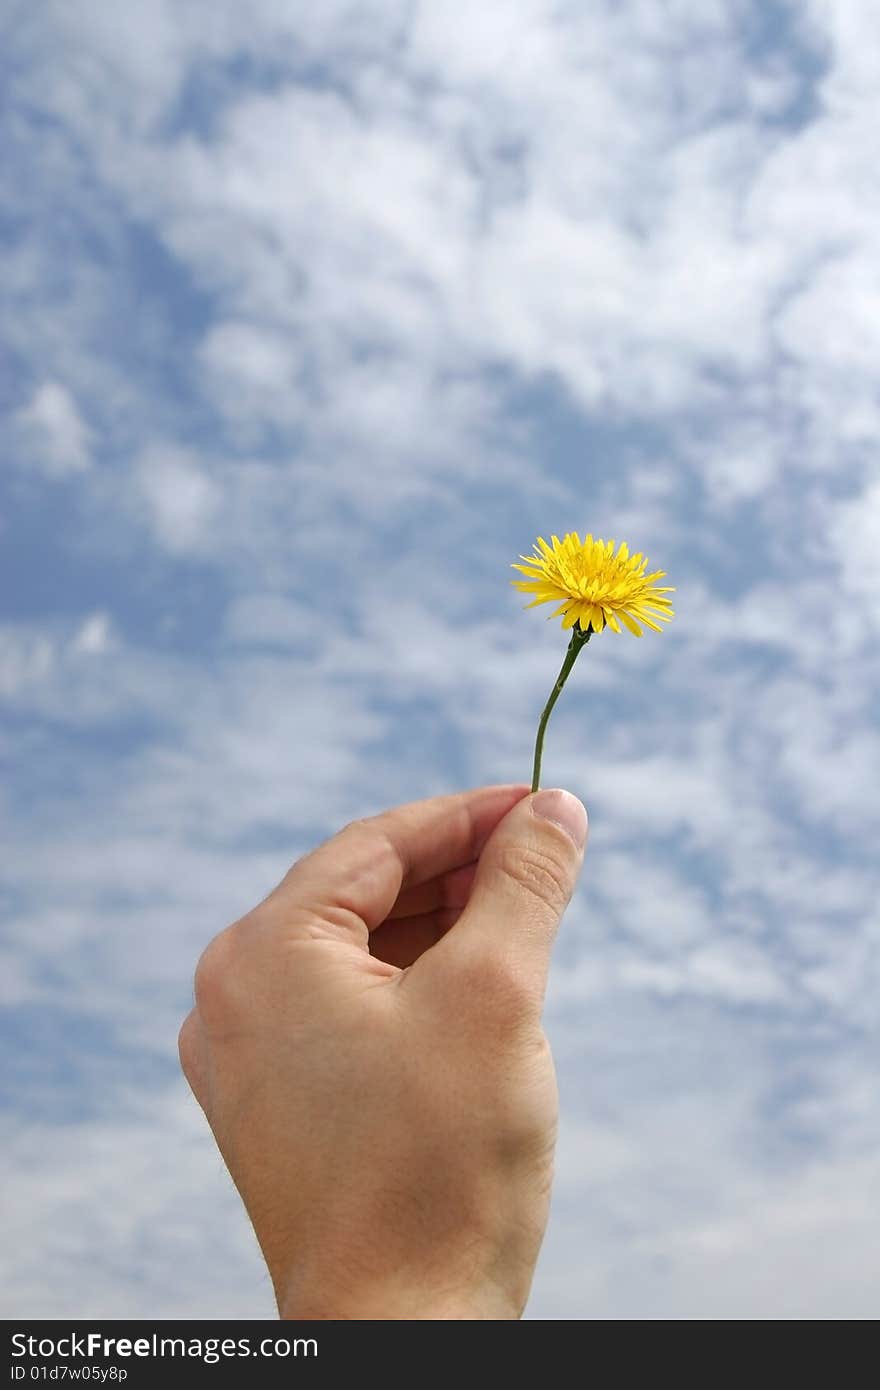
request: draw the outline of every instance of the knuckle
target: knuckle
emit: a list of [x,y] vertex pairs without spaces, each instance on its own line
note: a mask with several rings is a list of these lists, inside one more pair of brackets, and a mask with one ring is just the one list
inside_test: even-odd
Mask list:
[[524,1160],[534,1167],[537,1190],[549,1196],[550,1180],[552,1176],[552,1159],[556,1136],[556,1125],[541,1107],[530,1106],[517,1099],[510,1103],[502,1115],[495,1138],[495,1159],[501,1167],[520,1168]]
[[357,817],[345,823],[339,833],[343,835],[351,835],[363,832],[368,825],[368,819],[365,817]]
[[381,813],[375,816],[357,818],[347,823],[341,833],[350,836],[354,836],[368,841],[371,857],[377,858],[384,856],[392,857],[396,853],[394,841]]
[[502,1015],[512,1025],[519,1025],[527,1016],[530,1020],[534,1012],[536,992],[535,982],[521,969],[515,969],[512,964],[503,960],[494,964],[490,979],[490,989]]
[[471,954],[458,965],[464,976],[463,983],[465,989],[479,998],[483,1009],[512,1028],[517,1027],[525,1017],[531,1018],[534,1013],[537,985],[530,973],[509,954],[495,950],[482,950]]
[[364,834],[376,835],[381,832],[381,816],[373,817],[363,816],[354,818],[345,824],[341,833],[349,835]]
[[195,1065],[197,1040],[196,1033],[197,1026],[194,1011],[191,1011],[184,1020],[178,1034],[178,1051],[182,1070],[188,1080],[194,1071]]
[[512,845],[503,848],[500,853],[501,867],[524,892],[543,906],[559,913],[566,906],[571,895],[570,875],[568,866],[559,855],[533,845],[524,846]]
[[197,1013],[193,1009],[184,1021],[178,1034],[178,1049],[181,1068],[184,1076],[193,1094],[204,1110],[207,1104],[206,1066],[207,1060]]
[[205,1018],[212,1018],[227,1005],[230,995],[230,987],[234,977],[237,936],[237,927],[233,926],[226,929],[211,941],[202,953],[196,966],[193,985],[196,1007]]

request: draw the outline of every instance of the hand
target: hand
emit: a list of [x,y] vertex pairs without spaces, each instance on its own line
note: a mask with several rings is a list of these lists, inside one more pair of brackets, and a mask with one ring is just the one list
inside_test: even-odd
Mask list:
[[554,1070],[540,1020],[551,942],[580,870],[587,829],[584,807],[567,792],[501,785],[413,803],[352,823],[297,862],[269,898],[210,942],[195,970],[195,1007],[180,1030],[181,1063],[250,1215],[271,1275],[281,1317],[340,1319],[506,1319],[521,1316],[548,1215],[557,1109]]

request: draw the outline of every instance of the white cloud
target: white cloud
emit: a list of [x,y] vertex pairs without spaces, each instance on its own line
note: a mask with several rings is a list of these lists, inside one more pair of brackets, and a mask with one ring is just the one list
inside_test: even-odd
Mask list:
[[873,373],[880,348],[880,273],[873,259],[874,246],[871,238],[867,244],[847,243],[842,246],[837,258],[816,269],[802,290],[791,298],[777,321],[778,340],[788,353],[809,360],[811,364],[838,373]]
[[111,623],[109,615],[104,612],[95,612],[84,620],[73,639],[72,646],[75,652],[81,653],[99,654],[107,650],[111,640]]
[[5,625],[0,636],[0,691],[5,696],[17,696],[20,691],[44,680],[51,674],[55,661],[55,646],[51,637],[11,625]]
[[84,472],[92,463],[92,432],[82,417],[72,394],[62,383],[47,380],[35,389],[28,403],[17,411],[15,419],[27,462],[52,478]]
[[145,450],[137,461],[135,469],[136,484],[159,542],[173,552],[213,548],[210,526],[221,504],[221,490],[215,481],[191,454],[178,448],[156,445]]
[[305,605],[270,592],[265,594],[250,594],[237,599],[230,605],[226,615],[226,628],[231,640],[236,643],[288,647],[304,642],[317,643],[321,635],[321,622],[319,614]]
[[853,596],[862,600],[864,616],[876,626],[880,625],[880,528],[880,479],[868,483],[864,490],[849,498],[838,502],[831,515],[830,531],[835,546],[844,584]]

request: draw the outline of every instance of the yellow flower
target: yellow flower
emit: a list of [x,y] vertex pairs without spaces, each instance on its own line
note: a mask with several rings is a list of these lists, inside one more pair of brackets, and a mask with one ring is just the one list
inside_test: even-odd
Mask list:
[[600,632],[606,626],[620,633],[620,622],[637,637],[643,636],[641,624],[660,632],[660,624],[673,618],[669,587],[657,587],[656,581],[665,575],[664,570],[646,574],[647,561],[641,553],[630,556],[627,543],[621,543],[615,556],[615,542],[595,539],[589,534],[582,544],[578,532],[567,534],[561,542],[554,534],[550,546],[540,536],[534,546],[535,555],[519,557],[527,564],[511,566],[527,576],[527,580],[511,580],[514,587],[537,596],[526,607],[562,600],[550,618],[563,614],[562,629],[572,628],[578,621],[582,633]]

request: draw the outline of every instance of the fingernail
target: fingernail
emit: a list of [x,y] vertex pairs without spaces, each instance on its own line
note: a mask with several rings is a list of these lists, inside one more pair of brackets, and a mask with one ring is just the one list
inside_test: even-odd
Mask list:
[[564,789],[542,789],[532,796],[532,809],[534,814],[557,824],[569,835],[579,850],[584,848],[586,842],[588,823],[586,810],[578,798]]

